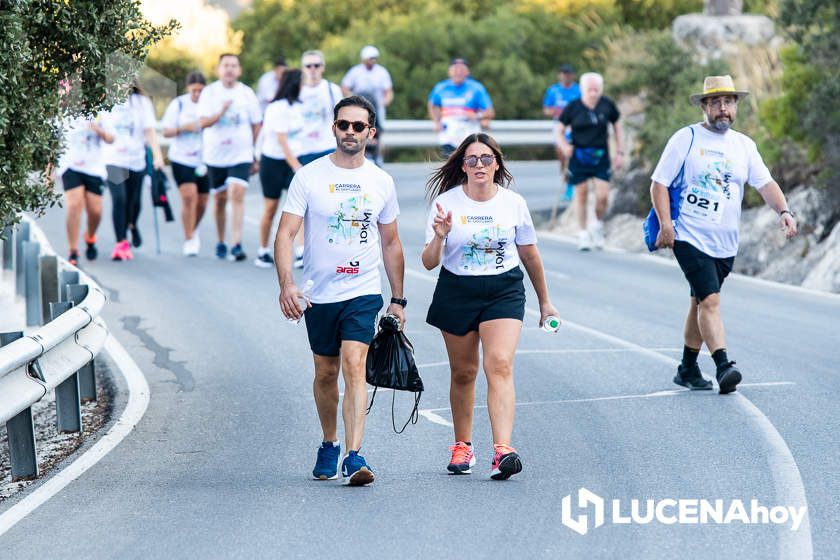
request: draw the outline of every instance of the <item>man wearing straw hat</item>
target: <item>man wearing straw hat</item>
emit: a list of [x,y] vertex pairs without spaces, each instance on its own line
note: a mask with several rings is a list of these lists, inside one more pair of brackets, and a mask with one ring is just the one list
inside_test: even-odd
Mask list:
[[656,241],[657,247],[671,247],[690,287],[690,305],[685,324],[683,358],[673,382],[693,390],[712,389],[712,381],[703,377],[696,360],[704,341],[716,364],[716,377],[721,395],[733,392],[743,376],[728,357],[720,308],[720,292],[722,283],[732,268],[737,251],[742,199],[746,185],[756,188],[769,207],[778,214],[780,227],[789,238],[797,233],[797,224],[784,195],[758,153],[755,142],[745,135],[730,128],[736,119],[738,102],[749,92],[737,90],[731,76],[706,76],[702,93],[690,96],[690,102],[701,107],[704,117],[702,122],[681,129],[670,138],[652,175],[651,196],[661,228]]

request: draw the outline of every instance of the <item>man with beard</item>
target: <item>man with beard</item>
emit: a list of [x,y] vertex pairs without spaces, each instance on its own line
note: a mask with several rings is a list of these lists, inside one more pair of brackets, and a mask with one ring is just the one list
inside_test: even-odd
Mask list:
[[[342,475],[347,485],[366,485],[374,481],[373,470],[359,453],[364,429],[367,394],[365,370],[368,347],[374,335],[376,317],[383,305],[379,268],[383,263],[390,285],[392,297],[387,312],[397,316],[404,326],[404,258],[396,221],[399,211],[393,178],[365,157],[365,145],[375,134],[375,110],[367,100],[356,95],[341,100],[334,106],[332,131],[338,150],[301,167],[294,175],[276,236],[275,259],[280,287],[279,303],[284,316],[292,322],[304,317],[309,341],[314,357],[315,376],[313,391],[323,435],[313,473],[315,480],[336,479],[340,447],[337,435],[337,414],[339,397],[338,374],[342,371],[345,384],[342,412],[347,453],[342,463]],[[297,286],[293,277],[293,239],[305,222],[303,277],[311,287],[305,293]]]
[[[732,79],[729,75],[706,77],[702,93],[690,96],[691,103],[700,106],[704,114],[703,122],[681,129],[671,137],[652,176],[651,197],[661,228],[656,241],[657,247],[671,247],[690,287],[690,304],[685,323],[683,357],[674,379],[675,383],[693,390],[712,389],[712,382],[702,376],[697,360],[701,345],[705,343],[716,365],[716,377],[721,395],[733,392],[743,376],[728,357],[720,308],[720,292],[723,281],[732,269],[737,250],[742,201],[746,184],[752,185],[778,216],[780,229],[790,238],[797,233],[797,224],[784,195],[758,153],[755,142],[745,135],[731,129],[737,115],[737,105],[749,92],[736,90]],[[672,213],[669,195],[674,198],[676,213]]]

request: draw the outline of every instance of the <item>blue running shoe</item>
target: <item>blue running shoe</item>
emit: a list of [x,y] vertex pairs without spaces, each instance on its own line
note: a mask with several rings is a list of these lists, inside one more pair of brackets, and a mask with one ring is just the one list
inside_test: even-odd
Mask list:
[[570,184],[567,184],[565,193],[564,198],[565,201],[570,201],[573,199],[575,190],[575,186],[569,183]]
[[240,243],[236,243],[231,249],[230,254],[227,259],[233,262],[239,262],[245,260],[247,257]]
[[320,480],[332,480],[338,477],[337,471],[338,461],[340,454],[340,446],[339,442],[322,442],[317,451],[317,455],[316,464],[312,473],[314,478]]
[[217,242],[216,249],[215,253],[217,258],[221,259],[225,259],[227,255],[227,248],[226,244],[222,242]]
[[352,486],[361,486],[369,484],[374,481],[374,473],[367,464],[364,458],[355,451],[350,450],[342,463],[342,473],[344,484]]

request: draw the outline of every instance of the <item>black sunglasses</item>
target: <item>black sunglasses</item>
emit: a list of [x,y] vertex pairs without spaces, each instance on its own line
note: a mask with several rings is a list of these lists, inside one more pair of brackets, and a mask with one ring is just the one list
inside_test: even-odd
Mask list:
[[308,69],[319,68],[324,65],[321,63],[311,63],[309,64],[305,64],[304,67]]
[[354,132],[360,133],[370,126],[369,124],[361,121],[336,120],[334,124],[338,129],[342,131],[346,131],[352,126]]
[[464,157],[464,164],[468,167],[476,167],[479,160],[484,167],[491,165],[495,160],[495,155],[491,154],[483,154],[479,156],[472,155]]

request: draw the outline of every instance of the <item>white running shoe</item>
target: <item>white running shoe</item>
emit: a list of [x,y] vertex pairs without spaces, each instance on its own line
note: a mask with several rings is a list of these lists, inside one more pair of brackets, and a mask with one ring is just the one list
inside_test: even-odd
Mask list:
[[193,238],[185,241],[183,245],[183,256],[197,256],[199,253],[199,247],[197,238],[194,236]]
[[603,250],[605,241],[604,226],[602,221],[597,221],[592,225],[591,235],[593,243],[594,248]]
[[591,250],[591,243],[589,231],[581,230],[578,235],[578,249],[581,251],[587,251]]

